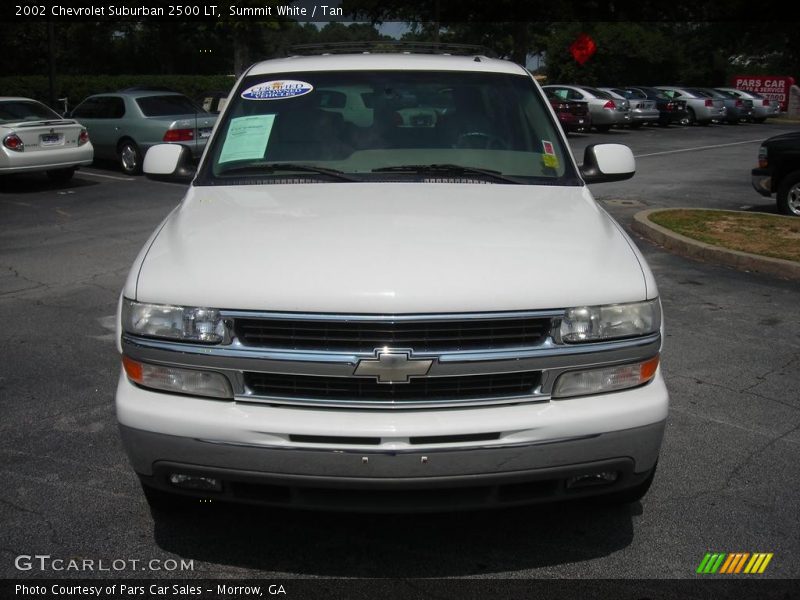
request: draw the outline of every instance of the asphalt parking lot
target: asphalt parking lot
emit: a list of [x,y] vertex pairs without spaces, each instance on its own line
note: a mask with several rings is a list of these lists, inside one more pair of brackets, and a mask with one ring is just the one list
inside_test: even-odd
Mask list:
[[[800,337],[799,284],[683,259],[636,238],[655,273],[663,300],[667,333],[662,365],[673,403],[655,484],[642,502],[623,507],[551,506],[462,514],[389,516],[313,513],[204,505],[172,518],[151,515],[119,442],[112,403],[120,363],[114,347],[113,314],[128,267],[153,229],[180,200],[184,186],[124,176],[109,168],[94,167],[80,171],[69,185],[56,187],[43,176],[18,177],[0,183],[0,304],[5,342],[0,346],[0,469],[4,483],[0,492],[0,578],[106,576],[102,573],[20,571],[14,566],[17,555],[45,554],[66,559],[115,560],[190,559],[194,569],[188,572],[121,570],[110,575],[136,577],[337,577],[692,578],[705,552],[772,552],[775,556],[763,577],[800,578]],[[752,191],[749,175],[761,140],[800,126],[769,124],[658,129],[570,136],[579,160],[585,145],[609,140],[630,145],[637,157],[638,174],[632,181],[595,186],[594,193],[625,226],[633,213],[646,207],[691,206],[775,212],[774,202]]]

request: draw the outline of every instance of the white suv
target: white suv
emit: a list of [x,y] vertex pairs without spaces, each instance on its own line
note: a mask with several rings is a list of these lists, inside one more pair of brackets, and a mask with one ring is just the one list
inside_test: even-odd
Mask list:
[[[630,178],[636,168],[629,148],[614,143],[590,146],[579,169],[545,94],[527,71],[515,64],[478,55],[360,54],[294,57],[258,63],[242,76],[219,120],[196,173],[191,173],[188,152],[176,145],[154,146],[145,157],[144,170],[152,177],[194,177],[183,201],[161,224],[137,257],[120,298],[117,336],[123,363],[116,399],[122,440],[151,504],[163,505],[189,497],[315,508],[367,511],[430,510],[519,504],[605,494],[622,502],[641,498],[653,479],[667,413],[668,397],[658,364],[662,342],[660,302],[654,278],[636,246],[593,198],[585,183]],[[363,97],[363,115],[331,109],[330,90]]]

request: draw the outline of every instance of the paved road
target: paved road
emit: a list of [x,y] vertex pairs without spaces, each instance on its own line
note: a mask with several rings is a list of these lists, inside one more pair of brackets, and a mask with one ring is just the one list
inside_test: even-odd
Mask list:
[[[0,348],[0,473],[0,577],[79,576],[88,573],[16,571],[13,559],[24,554],[103,561],[182,558],[195,561],[193,575],[237,577],[281,575],[314,576],[646,577],[690,577],[706,550],[775,552],[766,577],[800,577],[800,323],[796,317],[800,291],[797,284],[682,259],[637,239],[655,272],[663,298],[668,335],[663,360],[672,406],[658,476],[644,502],[622,508],[540,507],[469,514],[414,516],[360,516],[204,506],[170,519],[150,514],[119,443],[112,402],[119,361],[113,348],[112,313],[128,267],[150,232],[181,198],[182,186],[126,178],[111,170],[92,168],[81,172],[70,186],[58,188],[35,176],[3,182],[0,194],[0,311],[4,342]],[[791,127],[767,126],[649,129],[570,138],[576,149],[603,140],[625,141],[640,156],[638,177],[629,182],[596,186],[595,192],[623,224],[643,205],[773,208],[748,186],[759,140]],[[115,574],[126,576],[171,576],[167,571],[140,573],[141,565]],[[682,150],[731,143],[702,150]]]

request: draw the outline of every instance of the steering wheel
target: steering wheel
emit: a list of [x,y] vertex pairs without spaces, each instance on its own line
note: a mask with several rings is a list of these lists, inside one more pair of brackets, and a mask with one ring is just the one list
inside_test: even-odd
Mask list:
[[458,148],[483,149],[508,149],[508,145],[506,141],[495,135],[479,131],[473,131],[459,135],[453,147]]

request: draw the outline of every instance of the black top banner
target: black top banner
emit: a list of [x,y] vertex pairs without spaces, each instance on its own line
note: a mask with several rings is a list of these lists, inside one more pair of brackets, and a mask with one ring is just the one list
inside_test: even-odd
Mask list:
[[462,22],[667,21],[709,22],[714,21],[785,21],[788,15],[785,3],[770,3],[755,4],[750,0],[713,0],[702,2],[690,0],[618,0],[614,2],[598,2],[594,0],[573,0],[568,2],[549,0],[442,0],[435,2],[415,3],[408,0],[259,0],[95,0],[12,0],[0,6],[0,22],[63,21],[224,21],[276,22],[291,20],[301,22],[359,21],[366,22],[438,22],[442,24]]

